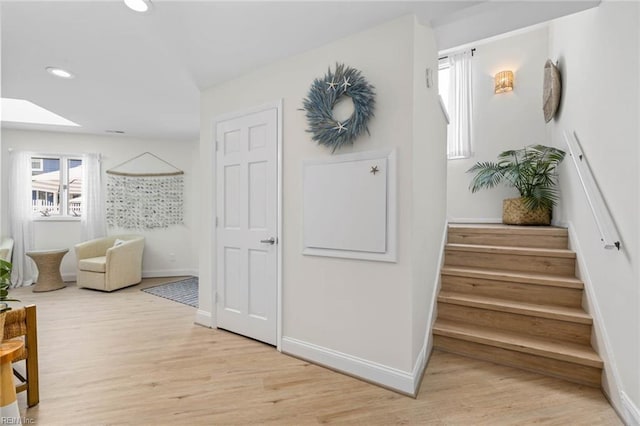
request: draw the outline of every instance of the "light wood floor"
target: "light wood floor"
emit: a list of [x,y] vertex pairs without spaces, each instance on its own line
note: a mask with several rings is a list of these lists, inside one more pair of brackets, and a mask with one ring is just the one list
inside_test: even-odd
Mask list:
[[[441,352],[434,351],[416,400],[279,353],[274,348],[227,332],[208,329],[193,324],[196,309],[139,291],[140,285],[109,294],[71,287],[48,293],[32,293],[29,288],[16,289],[10,294],[26,303],[36,303],[38,308],[41,404],[27,410],[25,393],[19,394],[18,400],[22,414],[38,425],[162,425],[277,424],[281,425],[331,423],[379,425],[402,424],[473,425],[531,424],[576,425],[613,425],[621,423],[599,390]],[[144,280],[143,286],[159,284],[161,279]]]

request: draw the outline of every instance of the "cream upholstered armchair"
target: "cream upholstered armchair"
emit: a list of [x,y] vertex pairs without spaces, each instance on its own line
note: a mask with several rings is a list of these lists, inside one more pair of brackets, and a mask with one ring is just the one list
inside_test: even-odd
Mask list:
[[142,278],[142,258],[144,247],[144,237],[137,235],[118,235],[83,242],[75,246],[75,250],[78,264],[77,271],[77,286],[81,288],[90,288],[109,292],[124,287],[139,283]]

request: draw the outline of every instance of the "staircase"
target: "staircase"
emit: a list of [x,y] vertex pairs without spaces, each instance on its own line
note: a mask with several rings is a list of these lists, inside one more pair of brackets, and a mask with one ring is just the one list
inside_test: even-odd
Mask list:
[[434,348],[561,378],[582,384],[599,387],[603,363],[591,346],[592,319],[581,307],[583,283],[575,277],[575,253],[568,249],[567,229],[551,227],[524,227],[501,225],[449,225],[448,242],[445,248],[445,264],[441,273],[442,285],[438,300],[438,316],[433,329]]

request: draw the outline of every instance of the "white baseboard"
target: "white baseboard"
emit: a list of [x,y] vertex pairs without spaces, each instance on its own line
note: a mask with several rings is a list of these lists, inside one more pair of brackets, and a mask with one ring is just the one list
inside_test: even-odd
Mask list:
[[75,273],[62,273],[61,275],[64,282],[75,282],[77,279],[77,274]]
[[433,347],[432,331],[436,316],[437,298],[441,285],[441,270],[444,264],[445,247],[447,240],[449,222],[446,221],[441,237],[439,257],[438,258],[438,265],[434,279],[434,286],[431,298],[431,304],[429,312],[427,316],[427,327],[423,347],[419,355],[416,363],[416,367],[420,366],[416,371],[415,367],[413,374],[415,381],[414,395],[418,395],[418,386],[420,385],[422,377],[426,368],[428,359]]
[[198,276],[199,274],[198,270],[190,269],[168,269],[164,270],[143,270],[142,273],[143,278],[169,277],[186,276]]
[[455,223],[462,224],[489,224],[502,223],[502,218],[448,218],[448,223],[451,224]]
[[623,392],[621,392],[621,396],[622,404],[628,416],[625,420],[631,425],[636,426],[640,426],[640,408],[634,404],[628,396]]
[[[172,270],[162,270],[142,271],[142,278],[170,277],[193,276],[198,276],[199,274],[198,270],[188,269],[176,269]],[[77,273],[63,273],[62,276],[64,282],[75,282],[77,279]]]
[[[407,372],[390,367],[357,357],[293,338],[284,336],[282,340],[282,352],[347,374],[391,389],[407,395],[413,396],[416,379],[414,377],[414,373]],[[419,362],[413,370],[419,370]]]
[[[432,339],[427,338],[423,347],[419,353],[412,373],[413,385],[413,391],[411,394],[414,398],[417,397],[419,389],[427,364],[428,356],[431,352],[432,344]],[[431,332],[431,328],[429,325],[428,330],[428,338]]]
[[619,415],[624,417],[625,410],[621,396],[623,393],[621,390],[622,383],[611,347],[609,336],[602,319],[603,317],[593,287],[593,283],[590,276],[587,264],[582,256],[583,251],[581,247],[573,224],[570,220],[569,222],[559,222],[555,225],[565,227],[568,229],[570,247],[576,254],[577,268],[579,272],[579,278],[583,281],[587,304],[586,309],[593,319],[594,339],[594,343],[597,351],[604,362],[604,373],[602,376],[602,390],[607,396],[614,409]]
[[209,312],[198,309],[196,313],[195,320],[196,324],[211,328],[214,327],[212,314]]

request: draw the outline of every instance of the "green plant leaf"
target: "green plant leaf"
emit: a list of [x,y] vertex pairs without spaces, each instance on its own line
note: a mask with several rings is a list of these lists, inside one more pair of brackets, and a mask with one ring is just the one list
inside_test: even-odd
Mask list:
[[521,149],[504,151],[498,155],[498,162],[478,162],[466,172],[475,173],[470,185],[470,190],[474,193],[481,189],[490,188],[502,183],[517,189],[524,201],[526,207],[533,210],[541,207],[550,208],[556,205],[558,200],[557,183],[557,167],[564,160],[565,152],[556,148],[538,144],[527,146]]

